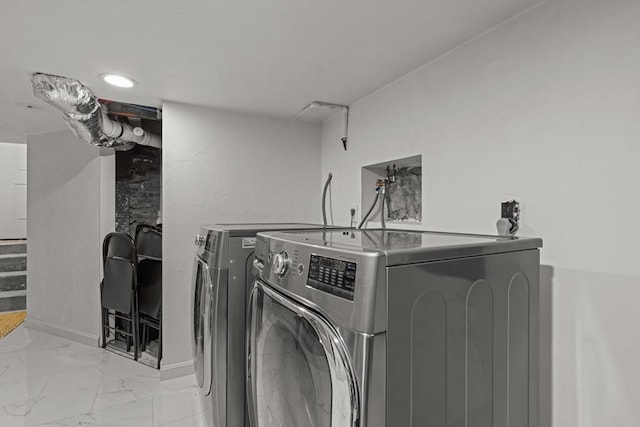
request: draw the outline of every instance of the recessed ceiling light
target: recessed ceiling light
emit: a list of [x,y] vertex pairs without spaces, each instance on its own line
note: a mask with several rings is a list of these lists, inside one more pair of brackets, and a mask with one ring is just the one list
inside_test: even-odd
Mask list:
[[135,81],[127,77],[121,75],[113,74],[100,74],[104,81],[112,85],[123,88],[129,88],[133,87],[136,83]]

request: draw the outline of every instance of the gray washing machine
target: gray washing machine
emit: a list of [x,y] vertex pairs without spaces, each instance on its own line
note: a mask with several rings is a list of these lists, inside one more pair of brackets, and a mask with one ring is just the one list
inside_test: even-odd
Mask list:
[[539,400],[538,357],[539,279],[539,238],[517,238],[396,230],[351,230],[337,231],[271,232],[258,234],[254,262],[260,274],[250,293],[247,329],[247,384],[249,417],[252,427],[328,427],[417,426],[537,427]]
[[323,225],[292,223],[255,223],[251,224],[220,224],[202,227],[196,241],[192,290],[192,343],[195,374],[202,398],[203,408],[208,426],[223,427],[243,427],[248,424],[246,417],[245,388],[245,324],[247,292],[253,282],[254,276],[252,264],[256,232],[268,230],[324,229]]

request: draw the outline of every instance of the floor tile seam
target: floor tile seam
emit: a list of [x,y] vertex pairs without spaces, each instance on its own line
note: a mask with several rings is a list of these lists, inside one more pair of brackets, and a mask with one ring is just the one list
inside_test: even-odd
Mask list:
[[201,411],[175,420],[160,424],[153,424],[154,427],[159,427],[166,426],[172,424],[192,418],[196,416],[202,416],[203,412]]
[[[29,381],[48,377],[47,380],[48,381],[51,375],[49,374],[45,374],[47,375],[42,375],[33,377],[29,377],[21,380],[13,381],[8,382],[0,384],[0,386],[6,386],[18,383],[23,383],[23,382],[28,384]],[[45,384],[46,386],[46,381]]]
[[34,427],[40,427],[56,425],[60,425],[60,423],[64,423],[75,418],[82,417],[86,416],[97,422],[99,420],[95,417],[96,413],[92,412],[82,412],[82,413],[61,418],[47,421],[43,423],[37,425]]
[[[45,357],[50,356],[48,353],[54,352],[58,354],[63,356],[68,354],[58,351],[66,346],[59,346],[34,350],[28,348],[29,343],[24,344],[25,348],[19,350],[15,350],[15,352],[21,352],[28,353],[28,356],[33,360],[40,357]],[[89,349],[81,351],[84,352],[89,352]],[[17,310],[17,312],[23,311],[25,310]],[[4,352],[6,354],[13,352]],[[74,355],[78,354],[76,351]],[[0,361],[2,358],[0,355]]]
[[[153,392],[140,394],[135,391],[130,387],[124,388],[115,392],[107,392],[107,394],[110,394],[123,391],[130,391],[135,398],[127,402],[116,403],[112,405],[102,406],[98,409],[101,410],[107,409],[127,403],[131,403],[139,400],[143,400],[148,398],[153,397],[154,393]],[[124,379],[120,380],[113,381],[109,381],[109,383],[116,382],[120,382],[125,381],[130,378],[135,378],[139,376],[135,376],[133,377],[128,377]],[[96,401],[94,401],[94,406],[97,401],[97,397],[104,384],[99,384],[98,391],[96,395]]]
[[[65,375],[78,369],[77,367],[70,367],[63,370],[56,371],[56,372],[33,376],[28,376],[24,379],[17,381],[12,381],[5,383],[1,383],[0,385],[9,384],[22,381],[28,381],[37,378],[48,376],[49,378],[47,381],[40,394],[44,396],[47,396],[55,392],[50,393],[42,394],[46,388],[46,385],[48,385],[51,378],[57,375]],[[87,366],[84,368],[95,368],[95,366]],[[74,388],[67,390],[69,391],[76,390]],[[82,387],[87,387],[92,385],[86,385]]]

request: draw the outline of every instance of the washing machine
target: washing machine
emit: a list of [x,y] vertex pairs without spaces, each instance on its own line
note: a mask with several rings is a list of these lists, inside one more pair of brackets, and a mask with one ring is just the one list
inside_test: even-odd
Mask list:
[[539,386],[538,373],[539,255],[542,239],[394,230],[334,230],[328,231],[276,232],[258,233],[254,261],[259,274],[251,290],[247,318],[247,378],[248,408],[251,427],[279,427],[468,426],[489,427],[538,426]]
[[304,229],[328,229],[321,225],[293,223],[256,223],[252,224],[220,224],[202,227],[196,238],[197,248],[194,263],[192,290],[192,343],[195,373],[208,426],[223,427],[243,427],[247,425],[245,395],[245,334],[246,298],[254,277],[252,261],[257,232],[267,230]]

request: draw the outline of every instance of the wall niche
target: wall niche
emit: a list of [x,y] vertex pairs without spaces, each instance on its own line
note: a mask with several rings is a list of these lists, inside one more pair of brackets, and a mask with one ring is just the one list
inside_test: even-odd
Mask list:
[[[420,155],[386,161],[362,167],[362,205],[363,215],[370,208],[376,196],[375,188],[377,180],[384,180],[386,184],[385,205],[385,222],[393,224],[414,224],[418,225],[422,223],[422,155]],[[369,218],[369,221],[381,222],[381,204],[379,201]]]
[[[161,212],[162,150],[148,146],[136,145],[133,149],[126,151],[116,151],[116,231],[128,233],[134,236],[136,226],[142,223],[155,225]],[[144,129],[159,134],[161,133],[161,121],[146,121]]]

